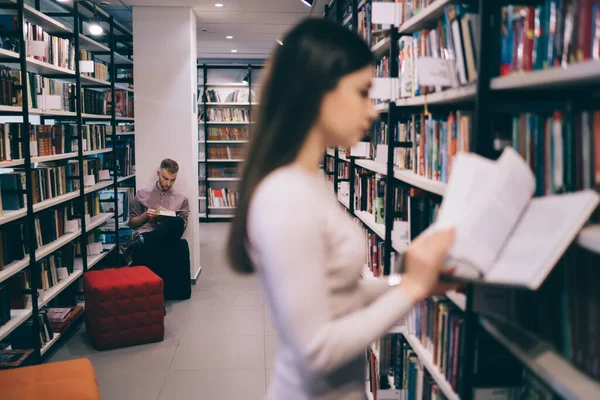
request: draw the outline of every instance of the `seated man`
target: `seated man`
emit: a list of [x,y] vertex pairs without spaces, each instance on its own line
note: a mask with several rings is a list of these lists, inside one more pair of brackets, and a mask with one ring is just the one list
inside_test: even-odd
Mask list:
[[[157,172],[158,179],[156,183],[148,188],[139,190],[135,196],[128,223],[131,228],[136,230],[132,240],[120,248],[120,253],[124,260],[124,264],[146,265],[165,281],[165,299],[167,299],[171,284],[170,279],[181,275],[185,278],[186,274],[177,274],[172,268],[187,268],[188,281],[183,284],[191,285],[189,278],[189,249],[186,242],[181,238],[187,226],[188,218],[190,210],[187,195],[173,187],[177,177],[179,167],[176,161],[169,159],[164,159]],[[160,215],[163,209],[174,211],[177,216],[166,216]]]

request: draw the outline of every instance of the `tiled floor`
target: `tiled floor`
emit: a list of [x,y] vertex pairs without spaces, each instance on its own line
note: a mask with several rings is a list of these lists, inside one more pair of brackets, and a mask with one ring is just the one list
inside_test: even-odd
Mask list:
[[102,352],[95,351],[91,346],[85,332],[85,327],[53,354],[49,362],[82,357],[89,358],[95,367],[103,400],[184,400],[188,399],[235,400],[262,400],[277,345],[273,329],[265,315],[265,305],[260,286],[254,277],[244,277],[234,274],[229,267],[223,250],[229,224],[201,224],[201,262],[203,271],[189,301],[167,303],[166,330],[165,340],[159,343]]

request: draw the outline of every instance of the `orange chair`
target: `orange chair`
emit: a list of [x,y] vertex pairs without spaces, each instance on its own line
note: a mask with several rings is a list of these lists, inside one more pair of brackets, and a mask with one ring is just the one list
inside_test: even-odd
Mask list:
[[0,399],[5,400],[36,400],[40,399],[49,400],[100,400],[101,396],[94,369],[91,363],[87,358],[53,363],[0,371]]

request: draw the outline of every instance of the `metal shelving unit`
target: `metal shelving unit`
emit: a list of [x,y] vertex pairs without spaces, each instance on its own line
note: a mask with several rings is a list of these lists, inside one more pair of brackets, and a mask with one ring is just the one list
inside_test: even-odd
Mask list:
[[[131,54],[126,57],[115,52],[117,42],[131,42],[131,33],[115,21],[110,15],[86,2],[57,3],[37,0],[34,5],[25,4],[24,0],[0,2],[0,12],[15,15],[18,25],[15,35],[20,51],[16,52],[0,49],[0,63],[20,70],[20,78],[23,87],[27,87],[28,72],[34,72],[47,77],[75,84],[75,111],[29,109],[29,90],[22,90],[22,106],[0,106],[0,117],[20,117],[23,131],[28,132],[33,116],[39,117],[42,124],[47,120],[53,120],[55,124],[67,124],[76,125],[77,152],[39,157],[31,157],[28,135],[21,138],[23,159],[0,162],[2,168],[20,167],[24,169],[27,204],[25,208],[13,211],[5,210],[0,219],[0,227],[15,220],[23,219],[29,232],[35,232],[35,216],[40,211],[72,202],[75,210],[73,217],[79,220],[79,229],[74,232],[66,232],[56,240],[39,247],[35,235],[29,235],[28,248],[29,252],[24,259],[15,261],[0,272],[0,285],[21,271],[29,269],[31,278],[26,292],[29,296],[29,306],[23,310],[11,310],[12,319],[0,327],[0,340],[6,338],[10,333],[67,289],[114,249],[116,245],[106,245],[103,254],[89,256],[87,252],[88,234],[112,218],[118,221],[117,185],[133,175],[123,178],[117,176],[115,162],[111,180],[100,182],[92,186],[85,186],[83,172],[76,177],[80,189],[33,204],[33,181],[32,172],[34,163],[39,163],[71,159],[78,163],[79,171],[84,171],[84,158],[112,154],[113,160],[117,160],[117,121],[133,121],[133,119],[116,117],[116,107],[112,107],[112,115],[90,115],[83,112],[83,100],[80,95],[82,88],[107,92],[115,99],[116,63],[122,69],[133,69]],[[24,28],[26,21],[42,26],[50,34],[69,39],[74,49],[74,71],[34,59],[25,53],[26,41]],[[75,261],[74,271],[49,289],[41,290],[40,276],[42,272],[39,261],[53,254],[64,246],[79,239],[81,254]],[[107,124],[112,127],[112,148],[84,151],[82,129],[84,122]],[[85,216],[86,196],[99,190],[114,187],[114,213],[102,214],[90,218]],[[97,58],[109,63],[111,82],[81,75],[79,59],[80,49],[87,49]],[[101,24],[108,28],[102,43],[83,34],[83,23],[96,13]],[[55,334],[53,339],[42,347],[40,341],[35,341],[34,354],[34,363],[42,362],[55,344],[60,342],[61,335]],[[33,332],[40,330],[38,318],[33,318]],[[116,242],[120,241],[116,229]]]

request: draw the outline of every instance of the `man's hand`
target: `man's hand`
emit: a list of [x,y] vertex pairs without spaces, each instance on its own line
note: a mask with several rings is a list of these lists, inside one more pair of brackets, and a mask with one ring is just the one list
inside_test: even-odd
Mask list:
[[156,210],[152,209],[147,209],[144,214],[146,219],[146,221],[153,222],[157,219],[158,216],[157,215]]

